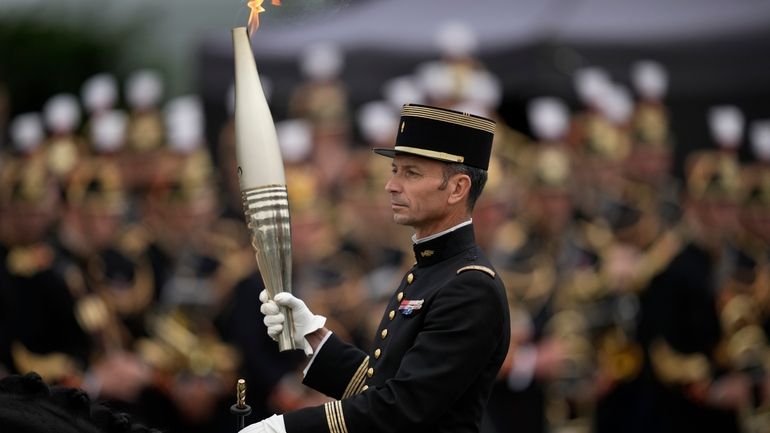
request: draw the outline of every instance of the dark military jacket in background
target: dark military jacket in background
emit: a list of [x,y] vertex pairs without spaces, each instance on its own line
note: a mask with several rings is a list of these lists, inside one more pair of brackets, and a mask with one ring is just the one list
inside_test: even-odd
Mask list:
[[[53,267],[56,253],[48,242],[40,242],[35,244],[9,249],[0,246],[0,305],[2,317],[0,321],[0,343],[7,345],[2,350],[2,361],[10,373],[23,372],[34,370],[52,381],[67,379],[66,375],[76,373],[75,369],[82,369],[87,365],[91,342],[77,321],[75,314],[75,302],[64,277]],[[58,358],[58,362],[52,362],[53,358],[47,358],[50,353]],[[64,359],[73,365],[64,365]],[[10,258],[14,253],[17,258]]]
[[[642,297],[642,319],[640,325],[639,339],[647,346],[651,356],[655,356],[649,348],[657,339],[663,339],[675,351],[683,355],[703,354],[713,361],[713,355],[722,335],[716,302],[719,286],[718,264],[711,252],[691,241],[673,260],[667,268],[653,279]],[[654,394],[652,398],[659,414],[654,417],[659,424],[654,431],[673,432],[685,431],[730,433],[740,431],[736,412],[705,405],[688,397],[681,387],[662,384],[663,378],[655,377]]]
[[478,432],[484,408],[497,373],[507,353],[510,336],[510,326],[505,290],[501,280],[492,269],[490,263],[475,243],[471,224],[437,238],[415,245],[416,264],[405,276],[388,304],[371,350],[366,353],[332,335],[318,352],[305,377],[305,384],[337,400],[318,406],[284,414],[287,433],[343,432]]

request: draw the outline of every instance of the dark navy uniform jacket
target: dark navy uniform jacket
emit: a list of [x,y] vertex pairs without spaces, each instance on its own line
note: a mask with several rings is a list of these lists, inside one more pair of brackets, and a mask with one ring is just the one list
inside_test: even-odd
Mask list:
[[319,350],[306,375],[303,383],[337,400],[322,405],[283,414],[288,433],[421,432],[479,432],[484,407],[497,373],[507,353],[510,335],[508,308],[503,284],[474,240],[472,224],[414,246],[417,263],[404,277],[390,301],[379,326],[373,347],[366,353],[332,335]]

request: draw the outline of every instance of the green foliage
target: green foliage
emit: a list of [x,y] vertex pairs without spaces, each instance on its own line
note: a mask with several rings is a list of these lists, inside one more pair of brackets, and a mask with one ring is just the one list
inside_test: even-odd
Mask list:
[[78,95],[82,84],[88,77],[97,73],[106,72],[121,76],[121,68],[127,66],[120,62],[125,47],[128,33],[141,31],[141,24],[111,28],[101,23],[97,14],[83,15],[76,22],[54,19],[57,12],[48,10],[46,16],[38,17],[25,15],[7,16],[0,20],[0,83],[4,84],[9,94],[12,114],[39,110],[49,97],[60,92],[69,92]]
[[38,109],[47,98],[55,93],[64,91],[77,92],[83,80],[95,71],[110,70],[110,47],[108,41],[98,40],[78,29],[55,27],[38,23],[18,22],[13,24],[0,23],[0,51],[3,55],[0,59],[0,80],[6,82],[11,95],[11,105],[16,112]]

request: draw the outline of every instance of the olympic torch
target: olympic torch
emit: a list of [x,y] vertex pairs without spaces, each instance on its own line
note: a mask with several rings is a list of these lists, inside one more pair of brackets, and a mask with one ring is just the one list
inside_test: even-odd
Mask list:
[[[257,261],[267,292],[271,299],[279,292],[291,292],[291,236],[288,198],[284,170],[275,127],[260,81],[246,28],[239,27],[232,29],[235,65],[235,125],[238,168],[244,211]],[[295,349],[293,320],[289,309],[280,307],[286,321],[278,340],[279,351]]]

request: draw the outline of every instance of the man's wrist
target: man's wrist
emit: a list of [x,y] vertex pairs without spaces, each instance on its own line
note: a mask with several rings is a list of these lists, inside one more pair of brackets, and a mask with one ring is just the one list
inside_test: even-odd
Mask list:
[[306,340],[313,350],[314,353],[320,344],[326,336],[330,331],[324,327],[317,330],[304,336]]
[[332,332],[326,328],[322,328],[316,331],[321,337],[320,341],[315,343],[312,349],[312,355],[302,373],[304,378],[306,376],[314,361],[319,352],[328,339],[332,336]]

